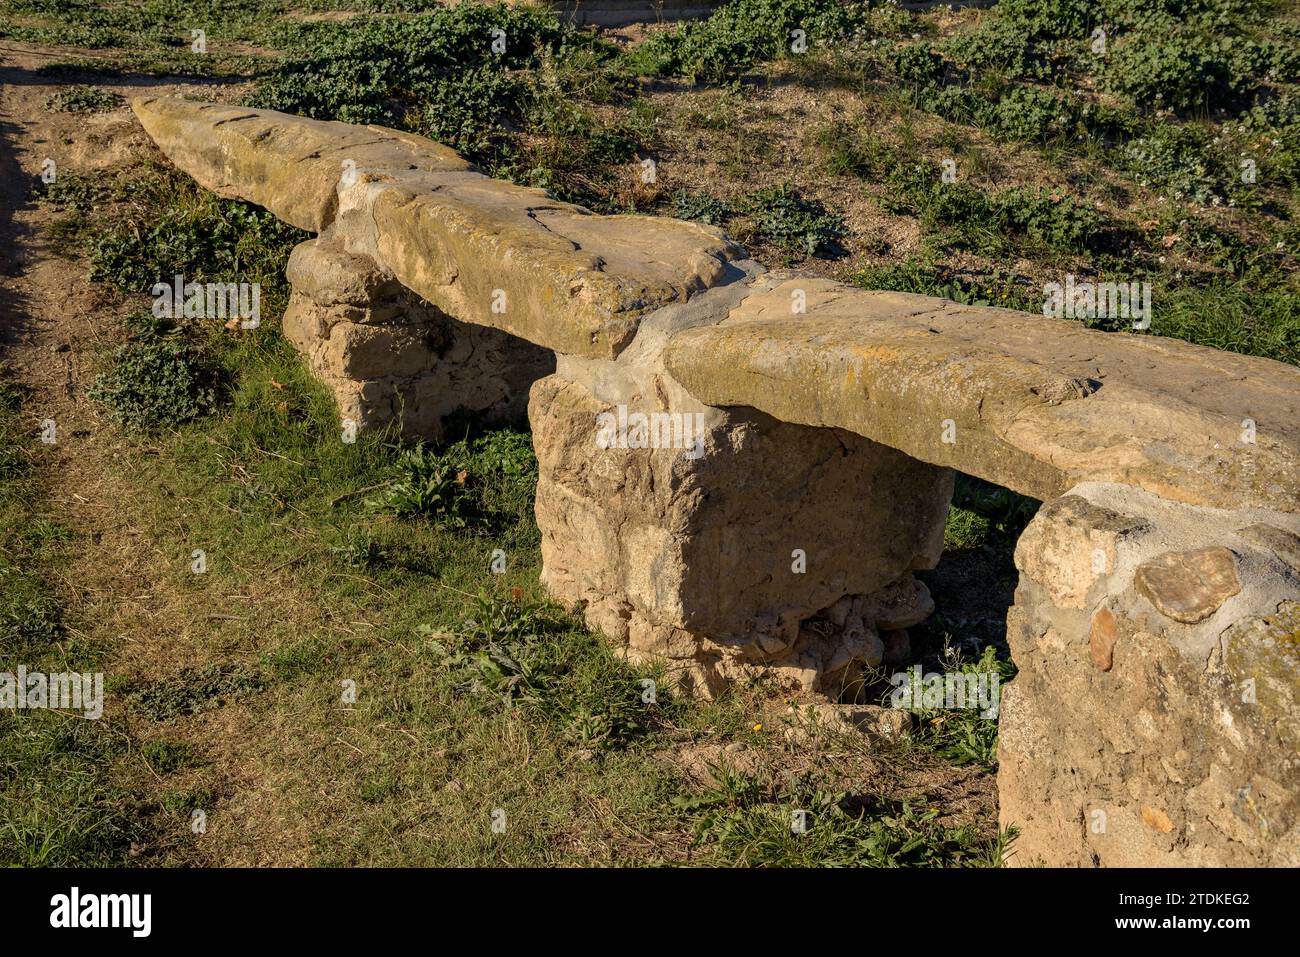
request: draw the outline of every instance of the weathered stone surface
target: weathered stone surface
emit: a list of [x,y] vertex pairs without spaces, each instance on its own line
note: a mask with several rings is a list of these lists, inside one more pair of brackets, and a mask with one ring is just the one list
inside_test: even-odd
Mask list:
[[336,217],[337,191],[348,160],[357,169],[395,176],[413,171],[478,176],[473,167],[450,148],[418,136],[385,128],[311,119],[270,111],[168,97],[143,96],[132,100],[132,108],[145,130],[171,161],[205,187],[227,198],[240,198],[264,207],[285,221],[311,232],[320,232]]
[[[722,412],[695,401],[662,366],[662,345],[681,329],[716,321],[746,290],[733,282],[647,316],[629,348],[612,360],[559,356],[556,376],[535,385],[529,411],[539,458],[538,521],[543,533],[543,582],[564,603],[584,606],[587,620],[623,646],[631,657],[665,660],[685,684],[705,692],[771,667],[791,686],[836,695],[856,693],[863,668],[879,665],[885,652],[880,630],[904,628],[927,617],[934,604],[909,571],[932,564],[939,552],[951,475],[845,434],[776,423],[765,416]],[[676,448],[643,440],[612,447],[597,444],[599,415],[631,420],[638,416],[689,417],[696,440]],[[736,268],[751,276],[757,265],[741,262]]]
[[1300,502],[1300,370],[1274,361],[1232,354],[1159,337],[1100,332],[1072,322],[994,308],[974,307],[904,293],[868,292],[822,279],[765,277],[721,324],[681,332],[665,355],[668,369],[700,401],[719,407],[754,407],[784,421],[847,429],[934,464],[950,466],[1046,501],[1084,480],[1132,485],[1176,501],[1225,507],[1264,506],[1294,511]]
[[533,381],[554,371],[554,357],[549,352],[498,330],[457,322],[415,296],[367,257],[346,252],[335,242],[320,238],[300,244],[291,254],[287,270],[293,291],[283,319],[283,333],[303,355],[311,369],[334,392],[342,420],[363,428],[397,423],[409,437],[441,438],[444,417],[460,410],[475,412],[486,420],[517,421],[525,414],[527,392]]
[[1293,570],[1300,572],[1300,536],[1266,524],[1257,523],[1240,530],[1242,538],[1269,551]]
[[614,356],[630,341],[643,314],[667,303],[677,302],[730,276],[725,265],[741,253],[719,230],[689,222],[645,216],[601,216],[551,198],[544,192],[485,177],[452,151],[424,138],[384,128],[312,120],[280,113],[165,98],[141,97],[132,102],[138,118],[163,152],[199,182],[223,195],[246,199],[303,228],[320,232],[331,226],[347,250],[369,255],[380,268],[456,320],[494,327],[555,351],[591,356]]
[[[1016,551],[1022,576],[1008,618],[1008,641],[1019,672],[1002,693],[999,729],[999,812],[1001,825],[1020,829],[1010,863],[1062,866],[1247,866],[1300,865],[1300,637],[1300,580],[1267,550],[1248,546],[1236,531],[1260,523],[1286,531],[1300,530],[1300,517],[1262,510],[1221,510],[1180,505],[1128,487],[1090,483],[1041,508]],[[1163,554],[1187,552],[1208,539],[1233,552],[1240,588],[1210,616],[1195,622],[1180,622],[1156,611],[1135,584],[1137,570]],[[1107,569],[1083,589],[1048,587],[1054,581],[1068,581],[1077,562],[1063,542],[1091,543],[1090,521],[1106,540],[1120,528]]]
[[1295,757],[1300,755],[1300,600],[1281,603],[1276,613],[1246,618],[1234,624],[1223,636],[1225,670],[1243,698],[1257,706],[1274,724],[1277,734]]
[[1084,608],[1093,585],[1115,569],[1121,544],[1146,530],[1143,520],[1116,513],[1076,495],[1068,495],[1046,503],[1042,507],[1044,521],[1032,523],[1023,533],[1016,546],[1016,562],[1022,573],[1045,587],[1055,603],[1064,607],[1079,609]]
[[1221,546],[1182,552],[1164,553],[1138,567],[1135,577],[1136,588],[1164,615],[1180,622],[1193,624],[1208,618],[1228,599],[1240,591],[1241,585],[1235,569],[1235,558],[1232,552]]
[[[542,533],[543,580],[551,594],[570,606],[581,606],[590,625],[603,631],[634,658],[664,660],[687,686],[706,693],[765,668],[785,676],[790,687],[851,696],[862,669],[881,663],[884,649],[879,633],[882,622],[894,628],[917,623],[933,606],[909,573],[937,561],[952,475],[847,433],[786,425],[762,416],[708,414],[698,456],[676,448],[600,448],[596,441],[597,416],[616,407],[591,391],[599,379],[607,387],[615,370],[590,370],[586,384],[556,374],[534,385],[529,410],[539,465],[537,516]],[[659,407],[656,384],[647,384],[640,409]]]

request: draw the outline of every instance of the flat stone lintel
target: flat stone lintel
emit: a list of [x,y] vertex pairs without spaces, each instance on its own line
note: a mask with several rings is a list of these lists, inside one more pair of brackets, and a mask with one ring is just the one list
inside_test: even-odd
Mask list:
[[1300,371],[1280,362],[1228,353],[1165,338],[1090,330],[1075,322],[900,293],[871,292],[825,279],[767,277],[717,325],[682,331],[665,350],[665,366],[694,397],[711,406],[757,408],[781,420],[850,430],[930,463],[952,467],[1037,498],[1051,499],[1083,480],[1133,485],[1174,501],[1221,507],[1256,506],[1295,510],[1300,502]]

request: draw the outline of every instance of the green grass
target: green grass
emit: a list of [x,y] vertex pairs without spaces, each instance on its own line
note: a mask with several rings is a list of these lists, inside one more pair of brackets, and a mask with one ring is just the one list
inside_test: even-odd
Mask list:
[[828,790],[812,775],[803,775],[780,786],[724,768],[715,769],[716,783],[696,793],[678,798],[675,803],[694,818],[697,843],[714,853],[717,862],[732,866],[802,867],[999,866],[1014,835],[1004,833],[990,840],[972,828],[944,826],[937,809],[917,807],[906,801],[861,803],[843,792]]
[[[0,711],[0,866],[99,866],[123,863],[138,825],[128,810],[133,796],[115,782],[115,768],[125,761],[130,740],[78,715],[36,710]],[[55,584],[75,539],[56,519],[42,493],[41,472],[46,447],[38,442],[21,394],[7,381],[0,381],[0,669],[12,674],[21,663],[31,672],[95,672],[103,655],[100,646],[67,627],[63,591]]]

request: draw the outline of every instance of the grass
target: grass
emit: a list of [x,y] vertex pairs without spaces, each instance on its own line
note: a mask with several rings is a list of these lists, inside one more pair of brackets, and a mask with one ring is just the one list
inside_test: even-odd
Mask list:
[[[130,811],[134,795],[115,781],[115,769],[124,762],[128,742],[80,716],[51,711],[12,711],[0,709],[0,866],[96,866],[123,863],[137,826]],[[73,545],[73,536],[59,524],[42,494],[41,472],[45,450],[28,428],[23,396],[9,381],[0,381],[0,663],[11,675],[21,663],[31,672],[95,672],[103,661],[103,647],[66,627],[65,594],[54,583]]]
[[715,783],[701,792],[678,800],[677,804],[694,817],[697,840],[714,852],[720,862],[732,866],[809,867],[998,866],[1010,845],[1010,834],[988,839],[972,828],[944,825],[937,810],[916,807],[906,801],[863,803],[852,800],[849,795],[823,788],[814,775],[804,775],[781,786],[723,768],[717,770]]

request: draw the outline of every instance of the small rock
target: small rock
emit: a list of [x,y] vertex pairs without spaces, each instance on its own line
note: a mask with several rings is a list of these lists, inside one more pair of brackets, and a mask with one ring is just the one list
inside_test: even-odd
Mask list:
[[1225,547],[1211,547],[1182,552],[1168,552],[1140,565],[1135,576],[1136,587],[1165,616],[1184,623],[1195,624],[1211,616],[1229,598],[1241,591],[1241,584],[1235,568],[1235,555]]
[[874,730],[881,737],[890,741],[897,741],[905,739],[910,735],[913,725],[913,719],[911,713],[901,708],[880,708],[874,714]]
[[1092,661],[1101,671],[1109,671],[1113,663],[1113,650],[1118,637],[1118,630],[1116,620],[1112,612],[1103,606],[1093,617],[1089,634],[1089,645]]
[[1141,816],[1144,823],[1163,834],[1169,834],[1174,828],[1174,824],[1165,812],[1159,809],[1143,805],[1141,809]]

